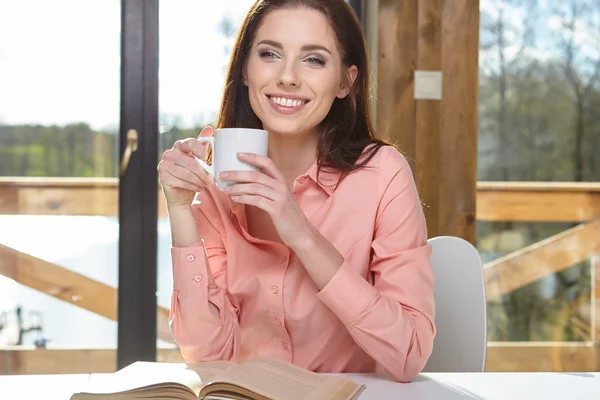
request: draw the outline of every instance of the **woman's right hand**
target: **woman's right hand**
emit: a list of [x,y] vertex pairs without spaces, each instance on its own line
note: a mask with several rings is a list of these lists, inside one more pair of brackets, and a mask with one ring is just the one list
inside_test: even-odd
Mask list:
[[[206,161],[207,157],[206,147],[195,138],[189,138],[183,140],[177,141],[171,149],[164,152],[157,168],[159,175],[159,179],[167,204],[168,208],[190,207],[196,192],[214,182],[213,177],[204,170],[193,156]],[[209,136],[213,136],[213,131],[212,127],[205,127],[198,137]]]

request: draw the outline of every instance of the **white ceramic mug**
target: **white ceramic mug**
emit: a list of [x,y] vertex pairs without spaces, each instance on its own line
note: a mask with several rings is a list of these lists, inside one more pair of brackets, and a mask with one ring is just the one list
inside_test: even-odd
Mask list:
[[218,187],[222,189],[237,182],[222,180],[219,179],[219,173],[223,171],[231,171],[235,170],[239,171],[258,170],[257,167],[241,161],[238,157],[237,153],[252,153],[267,157],[268,147],[268,134],[267,130],[244,128],[223,128],[214,130],[214,136],[197,138],[202,143],[210,143],[212,148],[212,166],[196,157],[196,159],[200,164],[210,175],[214,177]]

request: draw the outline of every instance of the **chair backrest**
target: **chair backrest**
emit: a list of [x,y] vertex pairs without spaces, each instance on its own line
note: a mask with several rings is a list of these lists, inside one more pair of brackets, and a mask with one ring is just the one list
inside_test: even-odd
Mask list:
[[482,261],[476,248],[466,240],[457,237],[441,236],[429,239],[432,249],[431,260],[435,283],[434,291],[436,311],[435,321],[436,327],[436,334],[432,353],[423,371],[428,372],[483,372],[485,367],[487,340],[487,323],[485,286]]

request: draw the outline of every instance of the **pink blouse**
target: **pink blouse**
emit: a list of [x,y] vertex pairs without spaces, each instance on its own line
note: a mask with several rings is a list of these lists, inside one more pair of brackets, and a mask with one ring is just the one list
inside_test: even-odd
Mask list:
[[[174,283],[170,313],[170,328],[186,362],[230,360],[241,362],[258,355],[282,359],[316,372],[375,372],[380,365],[396,380],[406,382],[411,380],[421,371],[431,352],[435,333],[433,279],[425,219],[410,168],[404,157],[394,147],[386,146],[378,150],[367,166],[340,179],[340,173],[321,171],[317,182],[316,164],[304,175],[295,179],[293,192],[299,205],[309,220],[336,248],[346,260],[328,283],[320,292],[295,254],[286,245],[257,239],[248,234],[244,205],[233,202],[214,185],[197,194],[193,209],[202,242],[191,247],[171,248]],[[219,309],[218,316],[209,307],[209,301]]]

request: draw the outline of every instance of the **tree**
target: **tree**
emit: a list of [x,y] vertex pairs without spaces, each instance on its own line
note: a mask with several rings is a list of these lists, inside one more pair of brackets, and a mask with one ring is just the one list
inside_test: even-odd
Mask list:
[[594,91],[598,89],[600,77],[600,2],[591,0],[569,0],[556,3],[554,19],[557,23],[556,30],[557,45],[561,52],[562,57],[557,66],[563,74],[570,88],[574,108],[572,157],[573,165],[573,181],[585,181],[593,163],[590,159],[593,155],[585,154],[584,146],[588,136],[589,118],[594,113],[590,109],[591,101]]

